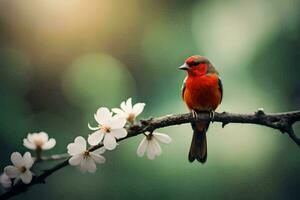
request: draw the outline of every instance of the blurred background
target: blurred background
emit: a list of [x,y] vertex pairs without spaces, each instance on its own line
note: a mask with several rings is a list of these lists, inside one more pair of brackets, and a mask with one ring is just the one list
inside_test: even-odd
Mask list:
[[[87,128],[88,123],[94,124],[93,114],[99,106],[118,107],[123,100],[133,96],[133,102],[145,102],[146,106],[141,118],[188,112],[181,99],[181,84],[186,74],[177,69],[189,55],[196,54],[207,56],[217,68],[221,75],[224,87],[223,104],[218,108],[218,112],[227,111],[241,113],[252,113],[262,106],[266,112],[279,112],[300,109],[300,37],[300,2],[295,0],[212,1],[130,0],[125,1],[91,0],[0,0],[0,168],[10,164],[10,154],[15,151],[26,152],[21,142],[27,133],[45,131],[57,140],[57,146],[45,154],[66,153],[66,145],[79,135],[86,136],[92,132]],[[207,164],[189,163],[187,158],[192,132],[189,124],[157,130],[171,136],[173,140],[170,145],[163,145],[163,154],[153,161],[136,156],[136,149],[143,136],[138,136],[121,143],[115,151],[105,153],[107,160],[106,165],[99,165],[96,174],[80,174],[76,168],[66,167],[47,179],[47,184],[35,186],[15,199],[111,199],[222,199],[300,199],[300,154],[299,149],[288,137],[274,130],[254,125],[229,124],[222,130],[220,123],[213,123],[208,131],[208,159]],[[42,164],[38,169],[43,169],[53,166],[55,162]],[[300,124],[294,127],[300,135]]]

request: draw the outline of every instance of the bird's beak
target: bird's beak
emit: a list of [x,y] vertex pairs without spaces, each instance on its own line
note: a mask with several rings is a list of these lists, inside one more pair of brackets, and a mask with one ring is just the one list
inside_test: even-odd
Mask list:
[[190,67],[185,63],[179,67],[179,69],[184,70],[188,70]]

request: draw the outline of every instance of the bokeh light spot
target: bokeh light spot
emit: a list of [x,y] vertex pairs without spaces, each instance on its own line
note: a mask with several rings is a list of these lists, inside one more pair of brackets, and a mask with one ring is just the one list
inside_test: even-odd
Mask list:
[[75,60],[70,68],[64,75],[62,84],[64,92],[69,101],[81,108],[94,109],[100,105],[113,106],[119,105],[120,101],[134,94],[135,87],[133,79],[130,73],[123,64],[114,58],[108,55],[97,53],[99,54],[92,54],[83,56]]

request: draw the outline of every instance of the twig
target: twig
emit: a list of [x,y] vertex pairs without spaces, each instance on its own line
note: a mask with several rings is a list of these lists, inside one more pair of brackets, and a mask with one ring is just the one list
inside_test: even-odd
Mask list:
[[54,154],[50,156],[43,156],[41,157],[41,161],[52,161],[61,160],[69,157],[69,154],[65,153],[63,154]]
[[39,163],[45,161],[55,161],[65,159],[69,157],[70,157],[70,155],[66,153],[61,153],[63,154],[55,154],[48,156],[39,156],[33,157],[33,158],[35,162],[33,163]]
[[[260,125],[276,129],[283,133],[287,133],[292,140],[300,147],[300,140],[295,134],[292,126],[295,122],[300,121],[300,110],[282,113],[266,114],[262,109],[258,109],[258,111],[253,114],[237,114],[224,112],[222,113],[215,113],[213,121],[222,123],[222,127],[230,123],[243,123]],[[205,120],[209,121],[210,117],[209,113],[202,113],[198,114],[196,120],[192,115],[188,113],[189,114],[169,115],[165,116],[156,118],[150,118],[145,120],[141,120],[136,124],[131,125],[127,128],[128,134],[126,137],[118,140],[119,141],[142,134],[146,132],[152,132],[156,129],[171,126],[178,125],[191,122],[197,120]],[[33,178],[32,182],[26,185],[21,182],[14,186],[8,191],[1,195],[0,194],[0,199],[7,199],[11,197],[27,191],[30,187],[36,184],[45,183],[46,178],[55,172],[67,166],[68,166],[68,159],[51,168],[43,171],[40,175]],[[93,151],[103,146],[103,144],[99,144],[90,148],[89,150]],[[59,155],[56,156],[60,157]]]

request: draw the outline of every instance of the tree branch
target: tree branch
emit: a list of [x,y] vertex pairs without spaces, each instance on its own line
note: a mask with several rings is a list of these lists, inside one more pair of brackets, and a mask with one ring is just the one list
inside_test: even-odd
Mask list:
[[[222,113],[214,113],[213,122],[218,122],[222,123],[222,127],[230,123],[234,123],[253,124],[260,125],[276,129],[283,133],[287,133],[292,140],[300,147],[300,140],[295,134],[292,126],[295,122],[300,121],[300,110],[282,113],[268,114],[264,113],[263,109],[258,109],[258,111],[253,114],[237,114],[224,112]],[[131,137],[133,137],[146,132],[152,132],[156,129],[160,128],[188,123],[199,120],[210,120],[210,113],[199,113],[195,119],[190,113],[186,113],[188,114],[171,115],[155,118],[151,118],[143,120],[135,124],[131,125],[127,127],[128,135],[124,138],[117,140],[121,141]],[[24,184],[21,182],[14,186],[8,191],[0,195],[0,199],[7,199],[11,197],[27,191],[30,187],[36,184],[45,183],[46,178],[51,175],[55,172],[69,165],[67,159],[51,168],[43,171],[40,175],[33,178],[32,182],[28,184]],[[99,145],[93,146],[88,149],[91,151],[93,151],[103,146],[101,142]],[[58,158],[64,158],[58,155],[53,159]]]
[[65,153],[63,154],[54,154],[50,156],[42,156],[40,160],[43,161],[52,161],[61,160],[69,157],[69,154]]

